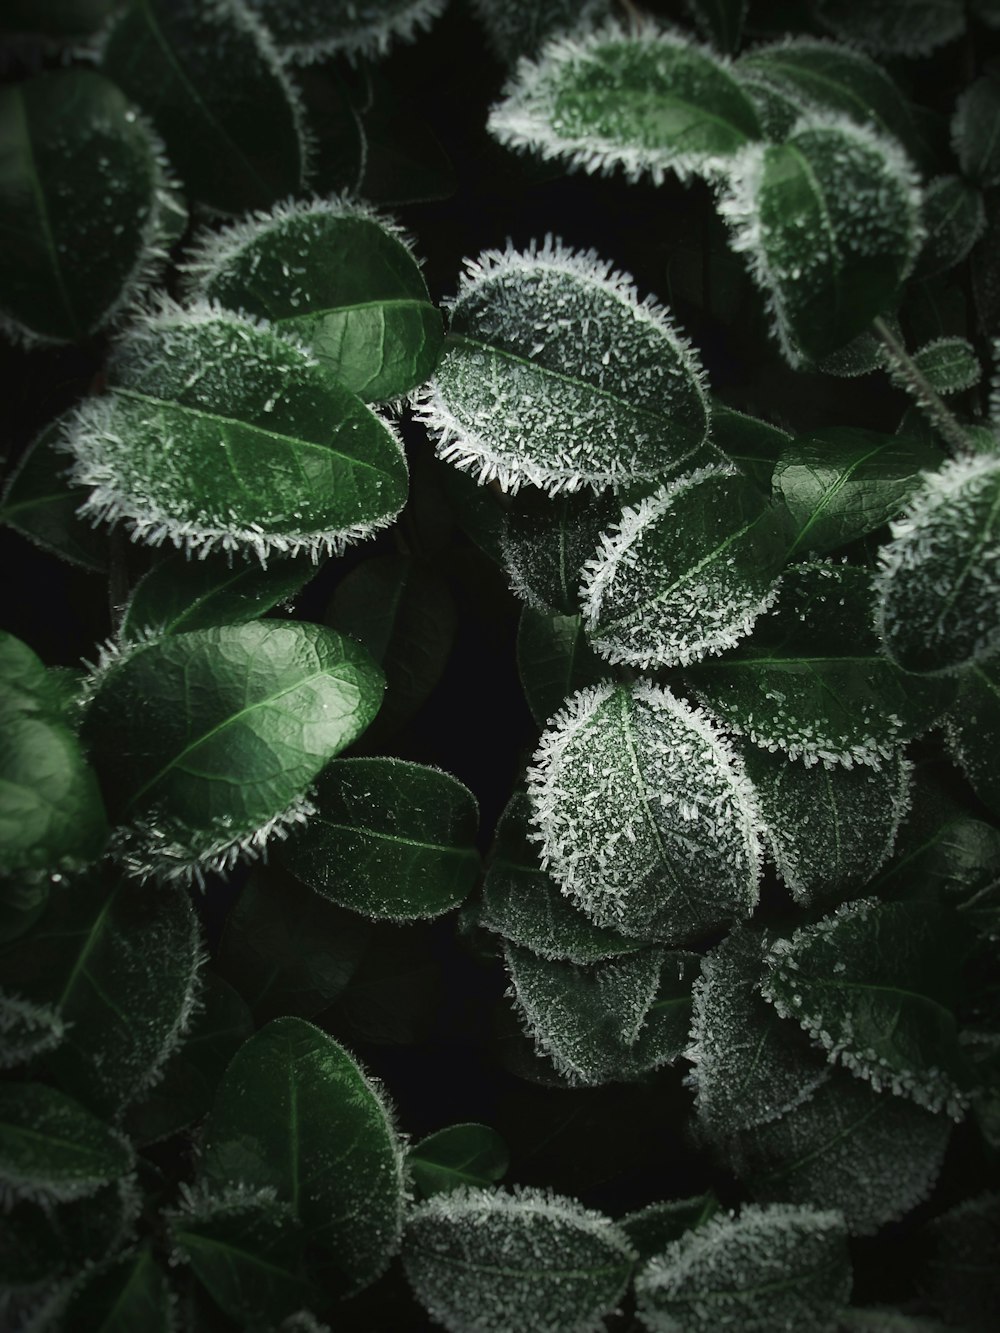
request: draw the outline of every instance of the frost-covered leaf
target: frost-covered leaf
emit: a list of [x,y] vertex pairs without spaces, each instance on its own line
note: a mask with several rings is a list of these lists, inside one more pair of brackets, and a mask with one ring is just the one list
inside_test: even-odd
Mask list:
[[920,195],[914,170],[896,142],[839,114],[804,114],[783,144],[751,144],[734,161],[719,208],[731,226],[733,248],[745,254],[772,316],[774,331],[790,364],[799,367],[827,356],[867,329],[873,319],[895,304],[903,281],[909,275],[923,239],[919,213]]
[[952,144],[965,178],[984,189],[1000,184],[1000,81],[994,76],[986,75],[976,80],[959,95],[951,127]]
[[158,544],[166,539],[200,553],[218,547],[257,553],[263,562],[269,552],[336,552],[389,524],[406,501],[408,469],[399,443],[390,426],[344,388],[304,350],[245,318],[202,305],[186,311],[165,302],[161,310],[134,324],[118,344],[107,368],[109,393],[85,401],[68,426],[68,443],[77,460],[73,482],[93,488],[83,512],[108,521],[128,520],[135,539]]
[[589,1085],[628,1080],[676,1061],[685,1047],[690,1020],[692,984],[699,964],[698,955],[652,948],[584,966],[542,958],[535,952],[507,943],[505,955],[517,1006],[529,1033],[560,1074],[573,1083]]
[[552,498],[533,490],[519,495],[504,515],[500,546],[503,562],[509,576],[512,590],[528,607],[538,612],[553,611],[567,616],[577,612],[582,568],[592,555],[601,533],[617,515],[619,507],[609,495],[595,496],[589,492],[565,494]]
[[995,1325],[1000,1313],[1000,1271],[996,1263],[997,1248],[1000,1243],[1000,1193],[982,1193],[966,1199],[929,1223],[925,1232],[932,1248],[924,1270],[924,1283],[938,1309],[945,1315],[949,1325],[959,1323],[976,1333],[985,1333]]
[[963,944],[958,924],[947,912],[923,902],[882,902],[863,898],[773,944],[761,991],[783,1017],[795,1018],[830,1058],[879,1090],[888,1089],[925,1107],[958,1115],[966,1100],[969,1066],[959,1047],[954,1009]]
[[876,626],[891,659],[910,672],[939,673],[983,660],[1000,648],[1000,457],[976,455],[948,462],[939,471],[927,475],[922,489],[915,494],[904,518],[893,526],[894,540],[882,549],[880,570],[876,581],[877,603]]
[[923,480],[922,471],[938,468],[944,461],[944,454],[934,443],[907,435],[889,436],[853,427],[829,427],[792,439],[782,450],[774,470],[773,485],[789,513],[793,526],[786,558],[800,558],[804,553],[826,554],[852,542],[897,517]]
[[329,1283],[343,1295],[362,1289],[381,1275],[398,1246],[402,1223],[403,1155],[391,1117],[380,1091],[343,1047],[314,1026],[296,1017],[275,1018],[243,1045],[226,1070],[204,1129],[202,1171],[205,1182],[214,1189],[233,1184],[276,1191],[278,1199],[290,1205],[314,1246],[321,1248]]
[[883,56],[922,56],[951,41],[965,30],[965,6],[962,0],[880,0],[876,5],[863,0],[811,0],[811,8],[823,26],[840,38]]
[[191,1020],[201,949],[197,922],[187,895],[177,890],[119,880],[108,883],[95,876],[53,889],[43,915],[29,933],[7,945],[0,955],[0,982],[9,992],[56,1010],[66,1030],[62,1042],[44,1056],[44,1071],[64,1090],[100,1114],[113,1115],[151,1086]]
[[784,573],[776,607],[759,621],[751,638],[726,657],[689,667],[689,677],[698,695],[727,725],[765,749],[781,749],[791,758],[810,764],[879,765],[897,746],[928,729],[950,703],[955,689],[952,681],[907,676],[886,657],[872,628],[872,588],[870,571],[856,566],[810,563],[791,567]]
[[808,1099],[779,1118],[735,1135],[727,1155],[733,1170],[759,1202],[781,1202],[839,1209],[853,1234],[871,1235],[886,1223],[902,1217],[928,1196],[939,1174],[953,1122],[947,1116],[924,1109],[908,1099],[877,1091],[847,1074],[836,1070]]
[[529,840],[528,823],[530,808],[526,794],[515,791],[498,824],[495,843],[489,859],[478,920],[480,926],[548,959],[587,964],[642,949],[642,941],[621,935],[613,929],[596,925],[560,891],[558,884],[541,868],[538,851]]
[[947,716],[946,733],[950,750],[977,795],[995,813],[1000,815],[1000,779],[996,759],[1000,742],[1000,659],[995,659],[968,667],[961,675],[957,700]]
[[601,1214],[584,1208],[574,1200],[526,1188],[510,1196],[502,1192],[470,1189],[436,1196],[416,1207],[408,1216],[403,1252],[406,1275],[420,1304],[450,1333],[563,1333],[596,1329],[624,1295],[635,1253],[622,1231]]
[[453,776],[433,767],[389,757],[336,759],[323,770],[311,794],[317,810],[305,827],[293,832],[281,850],[281,862],[300,880],[335,903],[376,919],[404,920],[436,917],[457,907],[471,892],[480,874],[480,858],[475,843],[478,826],[478,806],[471,792]]
[[915,277],[922,278],[944,272],[964,261],[985,229],[986,219],[982,193],[973,185],[957,174],[935,177],[924,189],[922,212],[925,239],[915,267]]
[[133,647],[100,672],[83,727],[110,809],[120,826],[116,834],[118,853],[162,878],[187,877],[230,866],[241,853],[258,850],[270,836],[305,818],[309,785],[336,754],[360,735],[380,707],[382,676],[364,649],[351,640],[315,624],[260,622],[185,632]]
[[850,889],[866,885],[892,853],[900,822],[910,802],[911,766],[899,750],[879,768],[807,765],[750,745],[742,750],[747,772],[756,790],[766,841],[780,876],[799,904],[827,903],[850,896]]
[[125,1138],[77,1102],[53,1088],[31,1082],[0,1082],[0,1194],[6,1204],[22,1198],[44,1203],[66,1202],[84,1197],[130,1173],[134,1165],[134,1150]]
[[608,172],[620,167],[631,181],[648,174],[659,185],[671,170],[682,178],[695,174],[712,175],[728,167],[735,153],[760,136],[761,128],[753,103],[734,77],[726,60],[675,30],[661,29],[650,23],[630,33],[612,24],[587,34],[557,38],[544,47],[536,62],[523,62],[489,117],[488,129],[503,145],[532,151],[582,170]]
[[851,1272],[843,1221],[838,1213],[802,1206],[745,1207],[738,1218],[719,1215],[671,1244],[636,1276],[639,1322],[652,1333],[709,1333],[728,1324],[744,1333],[773,1333],[777,1329],[808,1329],[815,1333],[832,1333],[838,1307],[846,1303],[851,1289]]
[[941,337],[925,344],[911,354],[912,361],[931,389],[942,395],[961,392],[977,384],[981,377],[982,369],[975,351],[967,339],[959,337]]
[[231,213],[266,207],[301,190],[307,168],[300,102],[268,33],[240,0],[130,0],[115,17],[102,45],[100,68],[149,116],[166,144],[167,153],[191,197],[213,209]]
[[516,650],[518,674],[528,705],[537,724],[542,728],[570,694],[598,684],[609,675],[608,664],[595,653],[588,640],[581,616],[537,611],[526,605],[522,609],[518,627]]
[[785,543],[778,515],[756,488],[735,470],[712,467],[688,473],[623,511],[616,525],[601,536],[599,548],[585,568],[580,595],[587,633],[593,647],[610,662],[639,667],[682,665],[732,647],[750,632],[757,617],[771,606],[777,593],[777,576]]
[[544,733],[527,781],[544,867],[597,924],[612,926],[626,934],[680,943],[751,912],[757,901],[759,868],[758,816],[752,790],[733,751],[705,715],[664,690],[640,680],[629,686],[605,685],[574,695]]
[[573,252],[551,238],[524,251],[487,251],[468,263],[453,304],[445,352],[417,413],[436,437],[439,456],[515,492],[526,480],[552,493],[589,486],[596,490],[656,478],[706,459],[709,413],[700,366],[692,348],[677,333],[667,312],[649,297],[640,303],[630,278],[590,252]]
[[450,1126],[433,1133],[411,1147],[407,1154],[407,1168],[413,1180],[418,1200],[464,1187],[488,1187],[502,1178],[509,1167],[509,1151],[503,1138],[492,1128],[477,1122]]
[[95,1266],[88,1266],[80,1272],[59,1315],[58,1327],[62,1333],[130,1333],[141,1328],[144,1333],[174,1333],[176,1326],[175,1299],[164,1270],[148,1248],[143,1247]]
[[500,60],[513,66],[521,56],[534,56],[541,45],[555,35],[605,18],[613,8],[611,0],[472,0],[472,7],[492,49]]
[[187,264],[191,295],[268,322],[275,330],[305,345],[342,384],[366,402],[397,398],[427,379],[436,364],[442,341],[441,315],[432,304],[416,259],[400,230],[367,206],[346,196],[332,199],[280,205],[266,215],[256,215],[219,232],[206,233]]
[[723,1143],[740,1130],[749,1131],[794,1109],[829,1077],[829,1066],[794,1025],[781,1018],[759,995],[759,982],[763,971],[762,948],[769,938],[747,929],[737,929],[702,959],[701,976],[694,984],[691,1043],[684,1055],[694,1066],[692,1078],[698,1121],[711,1140]]
[[75,68],[4,86],[0,95],[0,129],[4,144],[4,169],[0,189],[0,207],[5,219],[5,240],[0,256],[0,329],[30,345],[83,341],[117,317],[157,275],[165,258],[166,214],[175,207],[160,144],[117,86],[92,70]]
[[294,63],[308,64],[334,53],[344,53],[352,57],[362,56],[375,57],[384,55],[395,41],[412,41],[435,20],[444,9],[446,0],[299,0],[292,6],[281,0],[247,0],[247,4],[267,26],[284,58]]
[[66,1025],[59,1010],[54,1005],[29,1001],[18,995],[0,991],[0,1070],[27,1063],[37,1056],[58,1046],[65,1036]]
[[638,1252],[641,1263],[652,1259],[686,1232],[703,1224],[718,1211],[719,1201],[712,1192],[707,1194],[685,1199],[663,1201],[651,1204],[620,1219],[619,1225]]

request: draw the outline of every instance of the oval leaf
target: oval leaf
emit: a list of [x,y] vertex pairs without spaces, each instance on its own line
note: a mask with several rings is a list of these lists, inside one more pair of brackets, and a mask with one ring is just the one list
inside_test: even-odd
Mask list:
[[664,1250],[668,1244],[677,1239],[687,1231],[704,1223],[718,1210],[719,1204],[714,1194],[710,1192],[704,1195],[686,1199],[657,1202],[627,1215],[618,1223],[639,1252],[640,1261],[648,1261]]
[[407,1156],[407,1166],[413,1179],[418,1199],[468,1186],[485,1188],[501,1179],[509,1167],[509,1153],[506,1143],[496,1131],[484,1125],[469,1123],[451,1126],[431,1134],[409,1149]]
[[263,20],[285,58],[295,63],[308,64],[334,52],[373,57],[384,55],[394,41],[413,41],[445,8],[446,0],[333,0],[301,0],[291,8],[282,0],[247,0],[248,4]]
[[925,344],[911,354],[911,360],[932,390],[942,395],[961,392],[977,384],[981,377],[982,369],[974,349],[967,339],[959,337],[941,337]]
[[925,188],[922,209],[925,238],[915,269],[915,277],[923,278],[944,272],[965,260],[987,226],[983,195],[976,187],[957,175],[935,177]]
[[952,143],[964,176],[982,188],[990,188],[1000,183],[1000,79],[987,75],[976,80],[959,95],[951,127]]

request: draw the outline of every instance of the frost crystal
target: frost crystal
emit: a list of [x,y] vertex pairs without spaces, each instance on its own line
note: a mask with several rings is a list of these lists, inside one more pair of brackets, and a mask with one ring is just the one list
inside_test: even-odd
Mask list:
[[443,12],[448,0],[296,0],[293,5],[284,0],[245,0],[266,25],[283,57],[296,64],[309,64],[336,53],[343,53],[351,57],[376,57],[385,55],[394,41],[411,42]]
[[26,1062],[38,1055],[55,1048],[61,1043],[65,1034],[66,1024],[59,1010],[50,1004],[40,1003],[0,990],[0,1069],[6,1069]]
[[512,64],[521,56],[532,55],[542,43],[567,30],[584,27],[606,17],[612,6],[612,0],[472,0],[472,6],[496,55],[507,64]]

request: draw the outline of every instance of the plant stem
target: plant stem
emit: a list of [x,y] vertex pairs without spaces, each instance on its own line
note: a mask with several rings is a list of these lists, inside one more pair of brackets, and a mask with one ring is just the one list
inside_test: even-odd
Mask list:
[[878,317],[874,322],[874,327],[886,350],[890,361],[899,379],[915,399],[916,403],[952,450],[961,453],[970,448],[970,440],[960,423],[935,390],[882,318]]

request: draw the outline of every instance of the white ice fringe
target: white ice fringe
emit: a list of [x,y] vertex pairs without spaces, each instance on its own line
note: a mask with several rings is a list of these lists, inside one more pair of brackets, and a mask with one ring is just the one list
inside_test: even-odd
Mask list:
[[[333,30],[328,37],[286,42],[280,48],[280,54],[289,64],[308,65],[336,54],[343,54],[353,62],[361,58],[379,58],[386,55],[394,42],[410,43],[417,39],[443,12],[449,0],[413,0],[402,11],[388,18],[379,15],[379,4],[355,0],[345,7],[350,13],[339,19],[334,15],[328,20]],[[258,8],[267,8],[260,0],[256,0]],[[243,3],[255,4],[255,0],[243,0]],[[295,0],[296,5],[303,6],[303,0]]]

